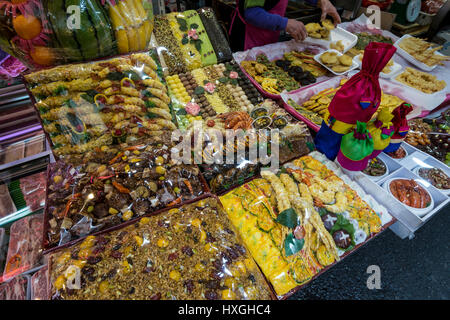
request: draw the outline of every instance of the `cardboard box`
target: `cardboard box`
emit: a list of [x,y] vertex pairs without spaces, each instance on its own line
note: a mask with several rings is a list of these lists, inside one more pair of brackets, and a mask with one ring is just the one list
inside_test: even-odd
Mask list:
[[[391,30],[394,20],[395,22],[396,14],[384,11],[380,11],[381,15],[380,20],[380,25],[381,29],[386,30]],[[368,15],[367,11],[367,8],[361,7],[358,12],[357,17],[361,16],[360,15],[364,14],[369,17],[374,13]]]

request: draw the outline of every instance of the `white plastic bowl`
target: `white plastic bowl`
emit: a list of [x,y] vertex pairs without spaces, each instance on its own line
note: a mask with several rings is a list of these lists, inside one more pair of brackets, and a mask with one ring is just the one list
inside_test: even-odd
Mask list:
[[402,148],[405,152],[405,156],[402,158],[395,158],[391,157],[386,151],[385,153],[387,156],[396,161],[401,161],[407,158],[408,156],[409,155],[407,150],[402,146],[399,147]]
[[[423,178],[419,175],[419,169],[424,168],[420,166],[416,166],[418,167],[414,168],[412,172],[418,176],[419,177],[423,179],[428,181],[427,179]],[[436,187],[436,189],[437,189],[444,194],[448,196],[450,196],[450,189],[441,189]],[[425,168],[428,169],[430,168]],[[430,183],[432,186],[431,182]]]
[[431,211],[434,207],[434,201],[432,196],[430,193],[423,184],[419,181],[415,180],[420,186],[422,186],[429,195],[431,200],[431,202],[429,206],[425,208],[420,209],[409,206],[400,201],[394,196],[392,194],[389,187],[391,182],[395,180],[410,180],[409,178],[405,177],[396,177],[398,178],[393,178],[388,180],[384,182],[383,186],[388,193],[398,202],[401,204],[410,211],[420,217],[424,216]]
[[[386,173],[380,176],[372,176],[367,174],[362,171],[361,172],[362,174],[366,176],[370,179],[375,182],[380,180],[389,175],[389,169],[386,163],[382,160],[378,158],[376,158],[376,159],[384,164],[386,168]],[[370,164],[370,159],[369,162]]]

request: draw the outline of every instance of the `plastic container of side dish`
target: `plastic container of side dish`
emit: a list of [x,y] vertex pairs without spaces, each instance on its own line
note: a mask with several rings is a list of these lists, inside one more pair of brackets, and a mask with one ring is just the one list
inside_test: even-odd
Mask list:
[[432,196],[429,191],[426,190],[426,186],[421,179],[414,179],[414,181],[424,189],[428,194],[431,200],[430,204],[427,207],[423,208],[415,208],[407,205],[402,202],[395,197],[390,190],[390,186],[393,181],[400,180],[409,180],[409,178],[396,178],[398,177],[386,180],[383,184],[383,188],[390,194],[392,195],[395,200],[399,202],[404,206],[410,211],[420,217],[424,216],[432,210],[433,210],[434,206],[434,201]]
[[[362,171],[361,172],[362,174],[366,176],[370,179],[374,181],[378,181],[388,176],[389,174],[390,173],[388,164],[384,161],[378,157],[376,159],[381,162],[385,165],[386,171],[383,175],[378,176],[374,176],[367,174]],[[369,164],[370,166],[370,161],[372,160],[369,160]]]
[[323,46],[329,49],[331,44],[336,42],[341,41],[344,46],[344,50],[343,53],[347,52],[347,51],[355,46],[358,40],[357,36],[349,32],[338,26],[334,29],[330,31],[329,39],[327,40],[323,39],[319,39],[308,37],[304,41],[307,42]]
[[326,52],[333,52],[337,53],[338,58],[344,54],[334,49],[330,49],[322,53],[317,54],[314,58],[315,61],[321,64],[321,65],[332,73],[339,76],[344,75],[348,73],[353,70],[357,69],[358,68],[358,64],[353,60],[352,59],[352,64],[346,71],[339,73],[336,72],[332,70],[333,69],[329,67],[321,61],[320,57]]
[[31,275],[18,275],[10,280],[0,284],[0,300],[30,300],[31,292]]
[[[407,52],[401,48],[399,44],[404,40],[409,38],[413,36],[406,34],[395,42],[394,45],[397,49],[397,53],[411,63],[424,71],[425,71],[429,72],[434,70],[438,65],[437,64],[433,66],[429,66],[424,63],[419,61]],[[441,53],[437,52],[435,54],[442,55]]]

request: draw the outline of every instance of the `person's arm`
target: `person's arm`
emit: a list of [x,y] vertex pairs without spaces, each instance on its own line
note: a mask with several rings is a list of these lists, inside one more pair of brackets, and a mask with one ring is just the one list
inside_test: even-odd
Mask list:
[[246,22],[259,28],[275,31],[285,30],[288,22],[288,19],[279,15],[269,13],[261,7],[253,7],[246,9],[244,13]]

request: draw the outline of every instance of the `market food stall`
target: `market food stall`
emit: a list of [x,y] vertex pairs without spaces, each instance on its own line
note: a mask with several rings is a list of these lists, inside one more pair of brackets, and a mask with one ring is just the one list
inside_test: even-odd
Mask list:
[[[450,199],[449,138],[450,60],[431,43],[411,36],[398,37],[388,31],[371,27],[366,16],[335,26],[328,20],[307,23],[308,38],[303,42],[291,40],[233,53],[212,8],[204,8],[153,16],[151,0],[100,1],[83,0],[82,28],[69,33],[61,24],[64,9],[74,1],[31,1],[21,5],[0,2],[0,23],[2,48],[25,64],[19,82],[0,90],[0,273],[0,300],[55,299],[77,300],[96,299],[285,299],[389,228],[402,238],[413,237],[415,232],[440,211],[448,210]],[[256,135],[234,140],[238,132]],[[280,164],[274,169],[265,156]],[[232,132],[233,141],[224,140]]]

